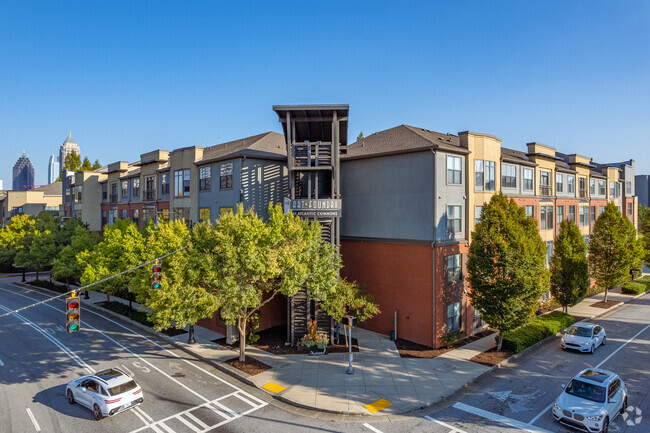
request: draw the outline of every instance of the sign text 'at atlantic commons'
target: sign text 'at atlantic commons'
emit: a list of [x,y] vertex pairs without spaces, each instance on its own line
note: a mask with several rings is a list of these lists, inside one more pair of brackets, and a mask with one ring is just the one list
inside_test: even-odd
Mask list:
[[341,217],[341,199],[293,199],[291,202],[291,210],[295,216],[317,218],[330,217]]

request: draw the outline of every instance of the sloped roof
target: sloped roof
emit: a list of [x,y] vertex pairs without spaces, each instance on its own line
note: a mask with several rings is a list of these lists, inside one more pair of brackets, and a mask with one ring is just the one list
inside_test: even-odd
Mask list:
[[43,191],[45,196],[46,195],[61,195],[62,189],[62,182],[55,182],[35,188],[34,187],[34,191]]
[[70,130],[69,135],[66,139],[63,144],[77,144],[75,140],[73,139],[71,135],[71,131]]
[[195,161],[196,165],[243,156],[254,158],[280,160],[286,160],[287,156],[284,136],[275,132],[268,132],[261,134],[220,144],[205,148],[202,159]]
[[505,162],[514,163],[534,167],[538,165],[537,163],[531,161],[525,152],[520,151],[512,149],[501,147],[501,160]]
[[393,154],[407,153],[429,149],[433,150],[437,149],[467,154],[469,150],[460,146],[460,139],[457,135],[439,133],[425,129],[402,124],[396,127],[375,133],[356,142],[342,148],[345,152],[341,155],[341,159],[353,159],[371,157]]

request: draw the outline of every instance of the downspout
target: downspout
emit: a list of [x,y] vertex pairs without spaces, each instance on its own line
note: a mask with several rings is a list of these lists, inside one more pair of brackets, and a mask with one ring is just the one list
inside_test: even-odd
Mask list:
[[435,246],[437,235],[436,210],[437,191],[436,190],[436,178],[437,174],[436,165],[436,154],[435,150],[432,150],[433,160],[433,174],[432,178],[433,184],[433,200],[432,204],[433,208],[433,241],[431,242],[432,252],[432,290],[433,294],[432,311],[432,330],[433,334],[432,345],[435,349],[436,337],[436,261]]

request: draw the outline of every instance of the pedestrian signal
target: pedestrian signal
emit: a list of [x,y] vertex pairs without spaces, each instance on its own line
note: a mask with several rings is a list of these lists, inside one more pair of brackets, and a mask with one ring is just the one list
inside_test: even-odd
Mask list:
[[80,298],[77,296],[72,296],[66,299],[66,332],[76,332],[80,330]]
[[156,263],[152,265],[152,289],[160,289],[161,287],[161,278],[162,274],[161,273],[162,269],[161,264],[157,263],[157,260]]

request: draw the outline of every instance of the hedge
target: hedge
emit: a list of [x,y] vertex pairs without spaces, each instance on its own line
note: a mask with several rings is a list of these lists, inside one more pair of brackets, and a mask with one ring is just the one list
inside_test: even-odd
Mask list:
[[119,314],[127,317],[144,325],[149,327],[153,327],[153,323],[149,319],[147,313],[135,310],[129,311],[129,306],[120,302],[116,301],[112,301],[108,302],[101,303],[101,307],[105,308]]
[[629,281],[623,284],[621,289],[621,293],[627,294],[638,295],[643,293],[650,289],[650,276],[647,276],[640,279],[633,281]]
[[558,311],[554,311],[550,313],[540,316],[529,323],[521,327],[511,331],[505,331],[503,337],[502,350],[511,352],[518,353],[551,335],[553,335],[573,324],[575,320],[571,315]]
[[27,283],[29,284],[38,287],[44,288],[61,293],[65,293],[70,290],[64,285],[57,284],[53,282],[46,280],[34,280]]

